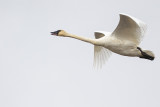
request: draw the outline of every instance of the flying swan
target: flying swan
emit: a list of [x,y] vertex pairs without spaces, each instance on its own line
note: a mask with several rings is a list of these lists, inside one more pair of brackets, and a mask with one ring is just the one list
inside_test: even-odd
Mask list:
[[146,29],[146,24],[141,21],[140,20],[128,15],[124,14],[120,14],[120,20],[118,25],[116,29],[111,33],[110,32],[98,31],[95,32],[95,39],[94,39],[83,37],[68,33],[66,31],[62,30],[58,30],[54,32],[51,32],[51,35],[61,36],[65,37],[69,37],[84,41],[90,43],[94,45],[94,64],[95,66],[99,66],[101,67],[109,57],[112,52],[125,56],[136,57],[142,58],[150,60],[154,60],[155,57],[152,51],[140,49],[139,45],[145,33]]

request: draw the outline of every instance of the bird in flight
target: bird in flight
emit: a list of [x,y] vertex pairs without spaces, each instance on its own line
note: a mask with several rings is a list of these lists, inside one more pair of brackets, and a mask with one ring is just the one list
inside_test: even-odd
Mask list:
[[94,45],[94,66],[98,66],[101,67],[109,57],[110,56],[112,52],[125,56],[136,57],[142,58],[150,60],[154,60],[155,57],[152,51],[148,50],[143,50],[143,49],[139,47],[139,45],[145,33],[147,26],[146,28],[146,24],[138,19],[128,15],[124,14],[120,14],[120,20],[118,25],[114,31],[112,32],[97,31],[93,34],[95,34],[95,39],[88,38],[75,35],[67,32],[63,30],[58,30],[54,32],[51,32],[51,35],[54,35],[64,37],[69,37],[77,39],[82,41],[87,42]]

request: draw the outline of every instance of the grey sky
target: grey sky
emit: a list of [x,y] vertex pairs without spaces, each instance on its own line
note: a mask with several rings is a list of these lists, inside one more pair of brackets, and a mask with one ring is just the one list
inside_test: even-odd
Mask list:
[[[160,2],[156,0],[90,0],[0,0],[0,30],[0,81],[0,106],[3,107],[160,107],[160,70],[159,68],[160,64],[159,52],[160,53],[159,21],[160,17]],[[142,20],[148,25],[148,29],[144,39],[140,45],[143,48],[152,50],[156,56],[155,61],[143,60],[144,59],[126,57],[115,54],[113,54],[102,69],[101,71],[94,71],[92,67],[93,65],[93,45],[69,38],[63,38],[51,36],[49,32],[61,29],[63,29],[71,33],[87,37],[94,38],[93,32],[99,30],[113,32],[119,21],[119,13],[125,13]]]

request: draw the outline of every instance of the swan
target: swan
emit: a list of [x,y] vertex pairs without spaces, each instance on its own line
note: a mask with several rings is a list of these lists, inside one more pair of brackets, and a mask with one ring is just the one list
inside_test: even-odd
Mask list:
[[67,32],[63,30],[58,30],[54,32],[51,32],[51,35],[59,36],[64,37],[69,37],[73,38],[86,42],[90,43],[94,45],[94,65],[102,67],[103,63],[104,64],[111,54],[113,52],[124,56],[137,57],[150,60],[154,60],[155,57],[153,52],[149,50],[143,50],[143,49],[139,47],[139,45],[145,33],[146,29],[146,24],[138,19],[126,14],[118,14],[120,15],[120,19],[119,23],[116,28],[112,33],[110,32],[98,31],[94,32],[95,36],[95,39],[88,38],[75,35]]

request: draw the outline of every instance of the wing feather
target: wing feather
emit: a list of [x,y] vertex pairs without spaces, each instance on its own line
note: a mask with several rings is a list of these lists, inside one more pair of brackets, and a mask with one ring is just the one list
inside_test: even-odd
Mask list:
[[[98,69],[102,67],[103,63],[104,65],[107,59],[108,61],[109,56],[110,58],[111,52],[111,51],[101,46],[96,46],[95,44],[94,49],[94,61],[93,66]],[[105,32],[95,32],[95,38],[98,39],[102,38],[103,37],[107,35],[104,35],[108,33]]]
[[137,44],[138,45],[139,45],[145,33],[147,27],[146,24],[138,19],[135,18],[128,15],[122,14],[120,14],[120,19],[119,23],[117,27],[112,34],[114,36],[120,39],[124,40],[128,40],[133,42]]

